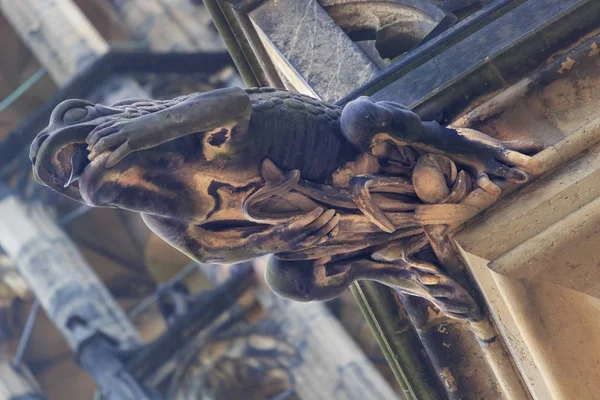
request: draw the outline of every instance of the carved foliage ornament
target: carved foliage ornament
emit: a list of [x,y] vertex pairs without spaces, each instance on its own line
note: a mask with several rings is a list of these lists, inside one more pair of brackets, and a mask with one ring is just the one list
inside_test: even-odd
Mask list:
[[185,96],[166,101],[132,99],[108,106],[70,99],[55,107],[48,126],[33,141],[30,154],[37,181],[75,200],[96,207],[115,207],[139,212],[150,229],[178,249],[201,263],[232,263],[272,254],[265,278],[275,293],[300,301],[323,300],[336,297],[356,279],[376,280],[403,292],[428,299],[449,316],[477,320],[481,315],[471,295],[446,271],[439,259],[431,258],[432,237],[445,237],[457,226],[494,202],[500,195],[499,181],[526,182],[539,167],[528,154],[540,151],[540,145],[532,141],[501,142],[475,130],[445,128],[433,122],[422,122],[416,114],[399,104],[360,97],[342,108],[302,95],[271,88],[247,89],[232,88]]

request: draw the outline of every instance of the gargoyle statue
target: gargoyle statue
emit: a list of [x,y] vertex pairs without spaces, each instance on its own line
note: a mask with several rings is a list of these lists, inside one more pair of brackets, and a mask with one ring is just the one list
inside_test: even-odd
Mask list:
[[534,159],[526,155],[540,150],[534,141],[501,142],[474,130],[445,128],[434,122],[424,122],[414,113],[399,104],[360,97],[342,108],[309,97],[271,88],[247,89],[229,88],[162,101],[135,98],[107,106],[74,99],[62,102],[53,110],[48,127],[38,134],[31,146],[30,156],[37,181],[70,198],[94,207],[114,207],[139,212],[150,229],[173,246],[201,263],[233,263],[272,254],[265,279],[276,294],[301,301],[324,300],[336,297],[356,279],[375,280],[406,293],[428,299],[447,315],[457,318],[477,318],[479,311],[471,295],[445,271],[441,263],[422,256],[430,247],[426,226],[444,226],[448,232],[496,200],[501,192],[496,180],[524,183],[536,170]]

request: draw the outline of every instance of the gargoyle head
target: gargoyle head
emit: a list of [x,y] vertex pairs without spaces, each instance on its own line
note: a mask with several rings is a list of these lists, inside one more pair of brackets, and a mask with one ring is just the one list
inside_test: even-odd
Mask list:
[[[170,100],[154,100],[138,99],[124,100],[109,106],[73,99],[62,102],[52,112],[48,126],[38,134],[31,145],[30,152],[34,175],[38,182],[76,201],[95,207],[115,207],[141,213],[196,222],[203,221],[220,207],[217,199],[219,187],[230,185],[231,197],[237,201],[244,194],[234,193],[237,189],[259,180],[258,165],[253,169],[231,161],[238,153],[231,152],[232,157],[221,156],[227,146],[218,147],[223,142],[229,146],[230,131],[238,128],[236,116],[229,118],[228,111],[238,103],[243,120],[247,123],[249,101],[244,91],[237,89],[233,94],[235,102],[221,100],[224,90],[178,97]],[[123,145],[123,141],[115,145],[97,146],[106,136],[92,144],[92,138],[101,133],[112,136],[114,129],[126,125],[128,133],[143,139],[183,129],[184,135],[152,144],[134,148],[132,153],[111,161]],[[181,117],[200,120],[188,131],[176,126],[180,119],[164,117],[171,115],[169,110],[175,110],[182,104],[192,105],[175,115],[189,113]],[[220,117],[224,117],[225,125],[221,126]],[[211,128],[202,129],[207,123]],[[223,140],[218,136],[224,132]],[[132,142],[129,136],[127,146]],[[225,96],[233,91],[228,89]]]
[[95,104],[85,100],[69,99],[59,104],[52,112],[48,126],[37,135],[30,147],[30,158],[33,165],[33,173],[38,182],[74,200],[91,206],[102,207],[117,207],[134,211],[166,216],[176,213],[179,218],[183,214],[182,207],[191,208],[188,187],[174,176],[183,163],[183,154],[174,150],[172,145],[167,144],[157,151],[147,150],[142,158],[136,152],[110,168],[106,167],[106,161],[114,149],[110,148],[90,161],[86,138],[93,129],[114,120],[135,120],[144,115],[153,113],[177,103],[179,99],[164,101],[134,99],[121,101],[110,106]]
[[69,99],[56,106],[51,115],[48,126],[37,134],[30,147],[30,159],[33,165],[34,176],[38,182],[76,201],[85,203],[80,192],[82,187],[88,182],[92,171],[99,168],[107,157],[98,157],[92,164],[87,158],[89,151],[87,150],[86,137],[96,127],[115,118],[136,118],[135,108],[131,106],[134,101],[121,102],[109,107],[79,99]]

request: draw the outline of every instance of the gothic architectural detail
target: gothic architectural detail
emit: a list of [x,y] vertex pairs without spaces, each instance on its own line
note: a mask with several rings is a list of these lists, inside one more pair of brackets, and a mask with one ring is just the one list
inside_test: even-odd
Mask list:
[[336,297],[355,280],[373,280],[430,301],[449,316],[474,322],[483,318],[476,301],[444,264],[461,258],[445,238],[458,226],[494,202],[500,195],[505,182],[524,183],[540,168],[528,154],[541,150],[538,142],[527,140],[503,142],[471,129],[453,129],[422,121],[415,113],[396,103],[360,97],[342,108],[302,95],[269,88],[243,90],[235,88],[185,96],[167,101],[137,99],[121,101],[109,107],[80,100],[67,100],[55,108],[48,126],[36,137],[30,149],[37,180],[56,191],[91,206],[121,208],[141,213],[147,225],[166,241],[199,262],[232,263],[272,254],[266,274],[267,282],[277,294],[300,301],[324,300]]

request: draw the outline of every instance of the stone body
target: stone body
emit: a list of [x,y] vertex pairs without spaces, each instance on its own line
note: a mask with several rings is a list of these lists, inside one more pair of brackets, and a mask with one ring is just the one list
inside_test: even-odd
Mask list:
[[167,101],[137,99],[121,101],[108,107],[79,100],[67,100],[55,108],[48,127],[37,136],[30,149],[35,175],[40,182],[73,199],[96,207],[117,207],[141,213],[146,224],[163,239],[201,263],[234,263],[273,253],[266,279],[275,292],[300,301],[323,300],[337,296],[355,279],[372,279],[432,301],[446,314],[459,318],[479,319],[479,312],[471,296],[434,261],[420,255],[430,248],[426,225],[444,225],[453,228],[493,202],[500,195],[500,181],[525,182],[536,169],[533,159],[523,154],[540,149],[534,141],[501,142],[474,130],[449,129],[430,122],[422,122],[416,114],[398,104],[360,97],[342,108],[306,96],[272,88],[246,89],[233,88],[186,96]]

